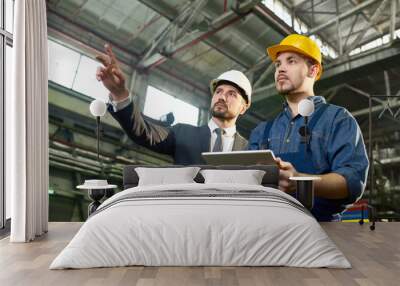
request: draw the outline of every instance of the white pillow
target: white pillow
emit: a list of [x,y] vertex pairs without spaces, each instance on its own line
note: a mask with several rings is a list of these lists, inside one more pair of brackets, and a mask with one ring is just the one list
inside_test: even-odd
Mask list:
[[200,169],[199,167],[188,167],[166,168],[154,168],[138,167],[134,169],[137,173],[139,178],[138,186],[159,185],[171,184],[175,184],[194,183],[194,179]]
[[204,178],[206,183],[227,183],[244,184],[257,185],[261,185],[263,177],[266,172],[262,170],[223,170],[208,169],[200,171],[200,172]]

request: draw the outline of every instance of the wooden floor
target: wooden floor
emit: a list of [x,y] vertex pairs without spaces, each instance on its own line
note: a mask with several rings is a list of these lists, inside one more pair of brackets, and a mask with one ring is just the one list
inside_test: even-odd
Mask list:
[[375,231],[370,231],[367,225],[361,226],[355,223],[324,223],[323,227],[332,239],[344,253],[352,264],[353,268],[348,270],[330,269],[311,269],[280,267],[131,267],[76,270],[48,270],[50,263],[77,231],[81,225],[80,223],[50,223],[49,233],[41,238],[31,243],[23,244],[9,243],[8,237],[0,241],[0,286],[34,285],[71,286],[96,285],[132,285],[143,286],[164,285],[168,286],[189,285],[225,285],[229,286],[240,285],[252,286],[271,285],[369,285],[396,286],[400,285],[400,223],[392,222],[390,223],[378,223]]

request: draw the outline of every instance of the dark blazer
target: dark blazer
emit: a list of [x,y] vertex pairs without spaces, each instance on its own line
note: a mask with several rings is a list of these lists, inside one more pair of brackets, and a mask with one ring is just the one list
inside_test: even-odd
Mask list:
[[[160,153],[168,154],[172,156],[175,164],[185,165],[200,164],[205,164],[205,163],[200,153],[210,151],[210,141],[211,135],[208,125],[198,127],[186,124],[177,124],[168,128],[160,122],[153,119],[149,118],[141,113],[133,102],[130,105],[114,113],[111,105],[108,106],[108,110],[111,114],[118,122],[132,140],[138,144]],[[233,146],[233,150],[247,150],[248,142],[236,132]]]

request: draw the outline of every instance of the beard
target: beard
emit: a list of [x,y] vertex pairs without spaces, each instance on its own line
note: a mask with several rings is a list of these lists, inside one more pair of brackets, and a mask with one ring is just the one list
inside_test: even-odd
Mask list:
[[[221,102],[219,101],[214,104],[211,109],[211,114],[213,117],[225,120],[230,120],[235,118],[235,116],[230,113],[227,105],[223,102]],[[221,109],[221,105],[223,105],[222,107]],[[218,104],[219,106],[216,105]]]
[[294,85],[290,82],[287,81],[283,84],[278,83],[280,82],[276,82],[275,87],[276,85],[276,89],[280,95],[285,95],[290,93],[296,89]]
[[306,80],[307,74],[305,73],[301,73],[298,75],[292,76],[290,77],[286,75],[284,80],[280,80],[278,81],[276,77],[275,80],[275,85],[277,92],[281,95],[286,95],[294,93],[295,94],[299,92],[302,88],[305,80]]

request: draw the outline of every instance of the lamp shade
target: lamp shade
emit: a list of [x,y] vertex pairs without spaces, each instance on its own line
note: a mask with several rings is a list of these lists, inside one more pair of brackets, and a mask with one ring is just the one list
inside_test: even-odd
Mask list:
[[92,115],[96,117],[100,116],[101,117],[102,115],[103,117],[106,112],[106,104],[104,101],[97,99],[93,101],[92,101],[90,105],[90,111]]
[[300,101],[298,105],[298,111],[301,116],[306,117],[311,116],[314,111],[314,105],[313,101],[312,101],[308,99],[304,99]]

